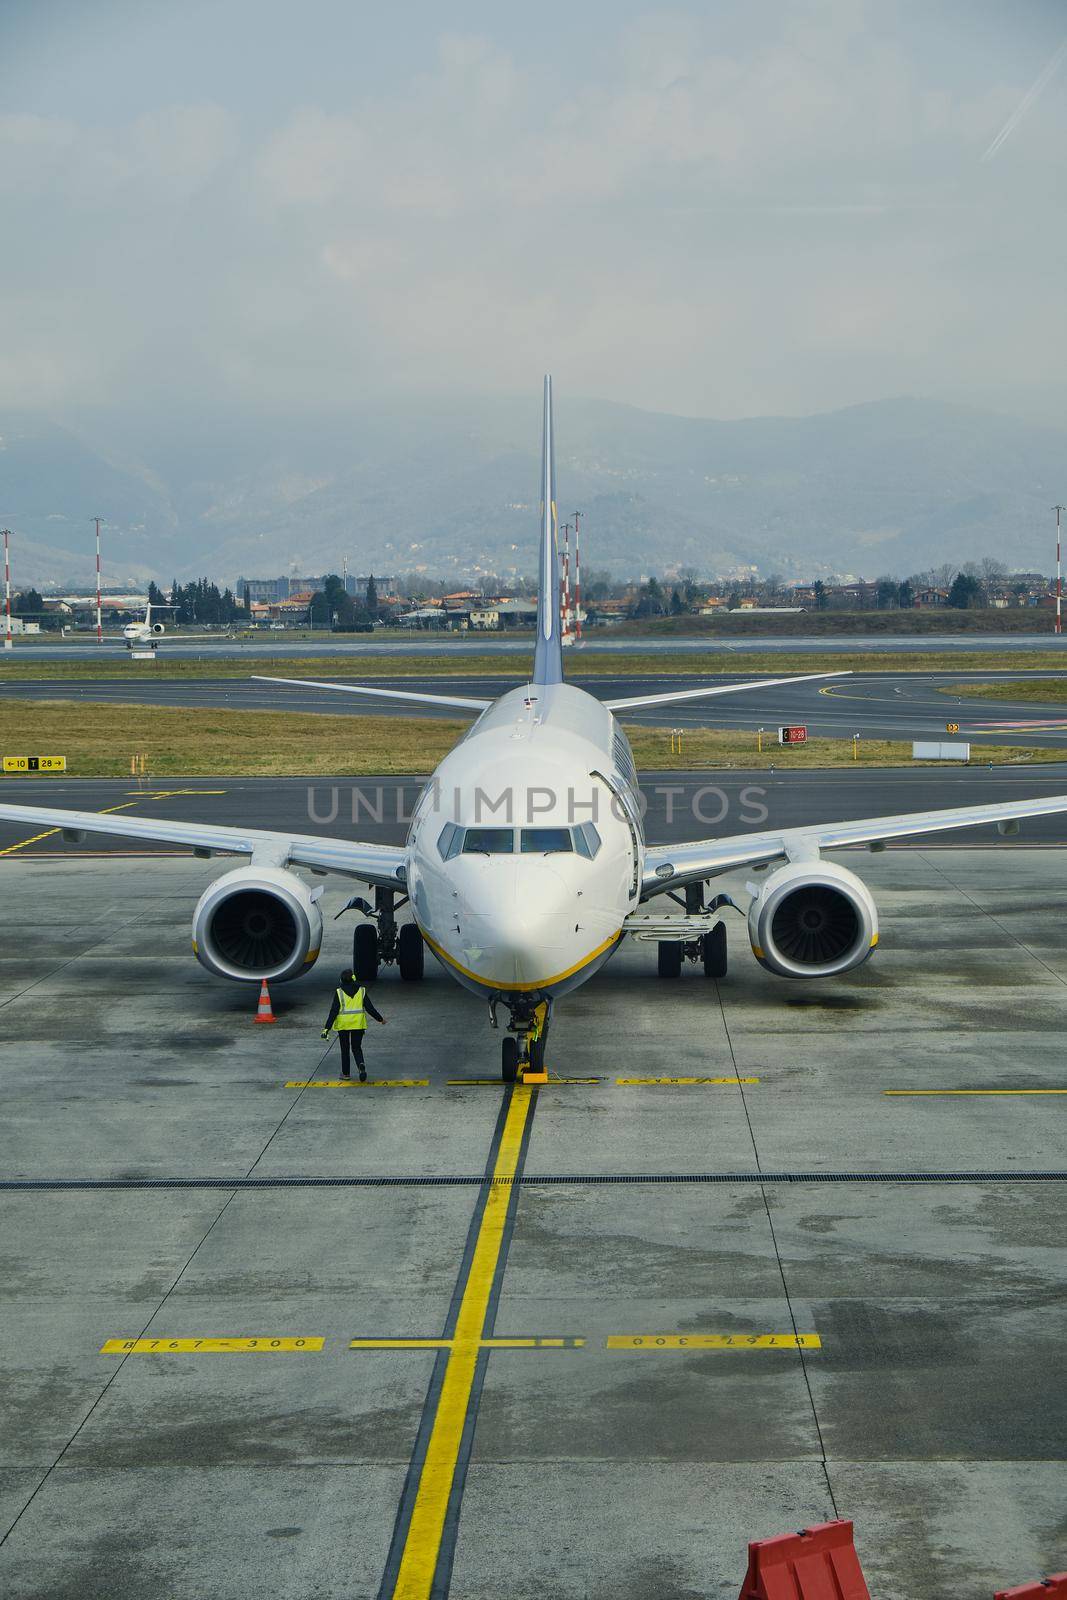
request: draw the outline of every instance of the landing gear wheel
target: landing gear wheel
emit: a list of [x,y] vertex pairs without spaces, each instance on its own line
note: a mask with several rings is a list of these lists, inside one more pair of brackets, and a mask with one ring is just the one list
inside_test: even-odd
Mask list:
[[401,979],[409,982],[421,980],[424,972],[424,942],[418,926],[413,923],[406,923],[400,927],[398,935],[398,965]]
[[513,1036],[507,1036],[502,1040],[501,1049],[501,1072],[502,1080],[506,1083],[513,1083],[517,1080],[519,1056],[519,1047],[518,1040]]
[[705,978],[720,979],[726,977],[728,964],[727,935],[725,924],[720,922],[712,930],[701,937],[701,951]]
[[353,938],[353,970],[358,981],[367,984],[374,982],[378,976],[379,960],[379,942],[377,928],[370,924],[360,924],[355,928]]
[[660,978],[675,979],[679,977],[681,973],[683,952],[681,943],[672,941],[658,941],[658,974]]

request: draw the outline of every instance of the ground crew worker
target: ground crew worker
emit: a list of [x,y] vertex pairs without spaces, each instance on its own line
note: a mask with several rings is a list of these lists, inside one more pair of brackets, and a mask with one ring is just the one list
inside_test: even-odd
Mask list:
[[355,1060],[360,1081],[365,1082],[367,1077],[363,1054],[363,1035],[367,1027],[366,1018],[368,1014],[383,1026],[386,1022],[369,999],[366,987],[358,981],[351,969],[346,969],[341,974],[321,1036],[325,1040],[332,1029],[339,1034],[341,1054],[341,1077],[350,1078],[350,1053]]

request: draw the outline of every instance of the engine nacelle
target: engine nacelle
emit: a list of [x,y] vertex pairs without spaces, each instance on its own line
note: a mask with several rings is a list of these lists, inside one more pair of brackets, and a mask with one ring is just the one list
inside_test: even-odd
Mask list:
[[868,889],[854,873],[830,861],[794,862],[770,873],[748,910],[749,937],[755,957],[767,970],[793,979],[832,976],[854,968],[867,959],[878,940],[877,910]]
[[249,866],[233,870],[211,884],[202,896],[194,913],[192,932],[193,949],[199,961],[211,974],[231,979],[286,981],[307,972],[318,957],[323,933],[323,920],[311,892],[295,874],[280,868]]
[[157,622],[151,625],[151,632],[155,635],[162,635],[165,631],[165,624]]

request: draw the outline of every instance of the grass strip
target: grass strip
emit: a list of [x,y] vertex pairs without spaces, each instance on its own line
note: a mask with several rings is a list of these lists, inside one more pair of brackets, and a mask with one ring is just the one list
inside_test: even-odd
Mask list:
[[[249,678],[256,675],[298,679],[342,679],[356,682],[413,677],[447,677],[498,676],[515,685],[527,681],[529,657],[517,652],[395,654],[373,647],[362,653],[324,657],[280,658],[239,656],[167,659],[163,654],[153,663],[136,662],[118,651],[99,660],[86,649],[87,660],[19,660],[17,650],[13,659],[0,662],[0,683],[34,681],[127,681]],[[699,651],[653,653],[646,651],[570,654],[566,665],[570,679],[628,676],[693,678],[723,675],[750,677],[843,671],[889,673],[1047,671],[1060,677],[1067,675],[1067,655],[1043,649],[996,652],[882,652],[830,653],[813,649],[784,652],[739,652],[712,648]]]
[[969,697],[1016,702],[1038,702],[1048,704],[1067,702],[1067,675],[1061,671],[1056,677],[1042,680],[1026,680],[1009,683],[987,683],[971,682],[937,686],[940,692],[957,697]]
[[[465,721],[365,715],[324,716],[287,712],[160,708],[92,701],[0,701],[0,753],[7,755],[65,755],[70,776],[129,777],[133,759],[144,755],[146,774],[156,777],[321,776],[429,774],[469,724]],[[860,740],[858,762],[853,763],[851,741],[813,737],[804,746],[780,747],[765,736],[761,754],[754,734],[742,731],[686,730],[680,751],[671,752],[670,730],[633,726],[628,729],[638,767],[654,771],[743,768],[808,769],[847,765],[912,766],[910,741]],[[973,765],[1063,760],[1062,750],[1008,746],[983,746]],[[9,798],[17,797],[18,779],[13,775],[2,789]]]

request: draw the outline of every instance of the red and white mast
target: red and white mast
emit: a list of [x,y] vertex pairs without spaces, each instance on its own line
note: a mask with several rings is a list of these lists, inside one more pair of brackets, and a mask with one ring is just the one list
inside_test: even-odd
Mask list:
[[98,644],[102,644],[102,613],[101,590],[101,563],[100,532],[101,518],[94,517],[96,536],[96,631]]
[[570,537],[571,525],[566,522],[563,526],[564,543],[563,548],[563,568],[561,592],[561,642],[564,646],[572,642],[570,582]]
[[581,513],[577,510],[574,514],[574,619],[575,638],[577,642],[581,642],[582,636],[581,591],[580,572],[579,521]]
[[1056,599],[1055,632],[1058,636],[1062,631],[1061,601],[1062,597],[1061,553],[1061,515],[1065,507],[1059,503],[1052,508],[1056,515]]
[[10,531],[4,528],[3,535],[5,579],[5,630],[4,647],[6,651],[13,648],[11,605],[10,555],[9,550]]

